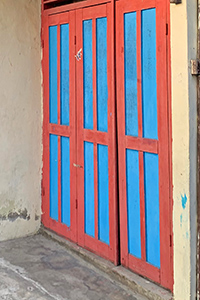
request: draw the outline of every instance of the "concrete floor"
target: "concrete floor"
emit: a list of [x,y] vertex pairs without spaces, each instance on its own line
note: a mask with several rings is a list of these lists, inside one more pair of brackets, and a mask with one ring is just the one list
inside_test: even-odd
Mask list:
[[122,299],[131,300],[146,300],[146,298],[135,293],[112,279],[107,275],[85,261],[77,255],[70,252],[63,246],[41,235],[37,235],[30,237],[8,241],[0,243],[0,299],[13,300],[36,300],[51,299],[62,300],[66,299],[73,300],[101,300],[114,299],[118,300]]

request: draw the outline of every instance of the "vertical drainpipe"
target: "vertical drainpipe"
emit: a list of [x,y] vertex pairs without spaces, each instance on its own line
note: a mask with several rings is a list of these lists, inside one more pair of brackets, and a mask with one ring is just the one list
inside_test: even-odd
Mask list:
[[[197,285],[197,300],[199,300],[200,298],[200,76],[198,76],[197,79],[197,279],[196,277],[197,282],[196,287]],[[197,11],[197,60],[200,60],[200,0],[197,0],[197,6],[198,4]]]

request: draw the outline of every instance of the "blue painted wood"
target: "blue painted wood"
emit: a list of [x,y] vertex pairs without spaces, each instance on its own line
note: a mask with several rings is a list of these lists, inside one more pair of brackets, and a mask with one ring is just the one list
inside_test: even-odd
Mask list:
[[84,142],[84,185],[85,191],[84,189],[85,205],[85,233],[93,237],[94,237],[95,233],[95,229],[94,208],[94,147],[93,143],[88,142]]
[[100,144],[98,146],[98,198],[98,234],[99,240],[103,241],[104,243],[109,244],[109,186],[108,165],[108,147]]
[[50,135],[50,217],[56,220],[58,220],[58,136],[54,135]]
[[138,151],[131,150],[127,149],[126,152],[126,164],[127,196],[128,230],[128,245],[129,253],[141,259],[141,239],[140,216],[140,201],[139,178],[139,155]]
[[61,221],[69,227],[70,225],[70,141],[68,137],[61,137]]
[[156,10],[154,9],[142,10],[142,90],[143,112],[143,135],[145,138],[156,139],[158,138],[157,121],[157,82],[156,59]]
[[60,36],[61,34],[60,43],[60,52],[61,50],[60,59],[60,77],[61,85],[60,89],[61,93],[60,97],[61,103],[61,124],[68,126],[69,126],[69,24],[64,24],[60,26]]
[[124,53],[125,83],[125,129],[126,135],[134,136],[138,136],[138,118],[137,95],[137,60],[136,37],[136,12],[133,12],[124,14],[124,49],[125,49]]
[[96,55],[97,55],[96,59],[97,63],[97,127],[98,131],[107,132],[108,128],[108,89],[107,66],[107,18],[98,18],[96,21],[96,43],[97,43],[96,47],[97,51]]
[[159,169],[158,154],[144,153],[144,166],[145,200],[146,222],[146,254],[147,262],[157,267],[160,267],[160,232],[159,209]]
[[49,113],[50,119],[50,123],[55,123],[56,125],[58,120],[57,111],[57,62],[57,26],[50,26],[49,29],[49,107],[50,111]]
[[87,20],[83,21],[83,72],[84,100],[84,128],[89,129],[93,129],[93,62],[92,41],[92,20]]

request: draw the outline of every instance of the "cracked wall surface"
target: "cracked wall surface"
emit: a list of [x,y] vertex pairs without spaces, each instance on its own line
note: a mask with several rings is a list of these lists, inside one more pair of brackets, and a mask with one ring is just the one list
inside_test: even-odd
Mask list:
[[31,234],[37,231],[40,225],[41,205],[41,166],[42,162],[41,153],[41,66],[40,19],[40,0],[0,0],[0,43],[1,47],[0,54],[0,101],[1,105],[0,112],[0,207],[0,241]]

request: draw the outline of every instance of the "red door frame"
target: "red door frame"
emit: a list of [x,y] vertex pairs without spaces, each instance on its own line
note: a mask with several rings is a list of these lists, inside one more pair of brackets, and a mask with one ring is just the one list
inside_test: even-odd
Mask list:
[[[115,102],[114,69],[114,54],[114,44],[112,44],[114,37],[112,29],[113,20],[112,11],[112,5],[109,1],[107,3],[100,5],[77,10],[76,26],[77,32],[77,44],[76,51],[83,47],[82,32],[82,20],[91,19],[95,20],[96,18],[107,17],[108,26],[107,24],[108,32],[107,42],[108,56],[107,60],[108,68],[108,89],[109,93],[108,106],[108,132],[103,132],[97,131],[97,118],[96,95],[94,91],[94,106],[93,110],[94,130],[83,129],[83,59],[77,63],[77,97],[78,135],[78,156],[78,165],[84,166],[83,147],[83,142],[86,141],[94,143],[94,163],[95,185],[95,238],[90,237],[84,233],[84,168],[80,168],[77,170],[78,174],[78,185],[77,195],[79,200],[78,219],[78,244],[112,261],[116,264],[119,262],[118,247],[118,218],[117,195],[117,163],[116,151]],[[108,145],[109,177],[109,203],[110,245],[101,242],[98,238],[98,210],[97,187],[98,183],[97,174],[97,144]],[[96,65],[96,39],[95,35],[96,31],[95,22],[93,22],[93,66]],[[96,91],[96,68],[94,66],[93,78],[93,90]]]
[[174,259],[173,252],[174,254],[173,232],[173,215],[172,217],[173,211],[173,189],[172,160],[172,112],[171,91],[171,53],[170,49],[171,49],[170,33],[171,29],[170,24],[170,4],[167,0],[166,7],[166,21],[167,19],[166,28],[166,35],[167,43],[166,41],[167,63],[167,91],[168,119],[168,142],[169,164],[169,207],[170,229],[170,258],[171,278],[171,282],[170,280],[171,285],[170,289],[173,293],[174,279],[174,267],[173,263]]
[[[132,269],[136,272],[157,282],[172,291],[173,285],[172,275],[173,270],[172,266],[171,213],[170,180],[171,176],[169,168],[170,164],[170,154],[169,150],[171,145],[169,137],[169,109],[168,104],[169,100],[168,89],[168,74],[167,63],[168,59],[167,46],[167,32],[165,36],[167,20],[167,2],[162,0],[148,0],[144,3],[139,0],[128,2],[124,0],[117,1],[116,20],[116,26],[119,33],[116,37],[117,49],[116,55],[117,57],[117,89],[118,119],[120,119],[120,123],[118,123],[119,157],[119,181],[120,199],[121,253],[121,259],[123,265]],[[137,70],[138,78],[138,105],[139,117],[138,121],[139,131],[139,138],[134,138],[125,136],[124,94],[124,86],[120,84],[124,79],[124,73],[123,36],[122,30],[123,26],[123,22],[122,13],[132,11],[140,11],[144,9],[154,8],[155,6],[157,10],[156,17],[156,22],[160,24],[156,26],[157,34],[157,59],[161,62],[157,64],[157,80],[159,83],[157,91],[157,95],[159,100],[158,111],[158,132],[159,140],[149,140],[142,137],[143,133],[142,126],[141,65],[141,41],[140,39],[141,17],[140,13],[137,14],[137,56],[138,66]],[[146,263],[145,236],[145,216],[144,187],[142,178],[144,177],[143,156],[143,152],[151,152],[159,154],[159,183],[160,205],[160,244],[161,268],[159,269],[150,264]],[[125,148],[129,148],[139,150],[139,158],[140,162],[139,166],[141,181],[140,179],[141,211],[141,229],[142,259],[138,259],[128,253],[127,209],[126,202]]]
[[[69,63],[70,65],[70,126],[61,125],[60,110],[60,54],[60,25],[69,21],[71,30],[69,35],[70,43],[73,44],[75,32],[74,12],[67,12],[61,15],[51,15],[46,11],[44,10],[42,20],[42,33],[44,46],[42,66],[43,65],[43,93],[44,98],[43,107],[43,167],[42,190],[42,222],[44,226],[50,229],[55,230],[61,235],[62,235],[73,241],[77,241],[76,224],[76,205],[75,201],[76,197],[76,191],[73,187],[74,182],[76,183],[76,170],[71,162],[77,161],[76,160],[75,152],[72,150],[76,148],[75,126],[76,128],[75,109],[75,62],[73,58],[75,54],[75,47],[69,49],[71,58]],[[71,202],[70,200],[71,210],[71,224],[69,228],[61,222],[61,136],[70,137],[70,173],[74,180],[70,185],[70,194]],[[58,91],[57,95],[58,99],[58,124],[53,124],[49,122],[49,81],[48,77],[49,71],[49,37],[48,30],[49,26],[53,26],[58,25],[57,36],[57,47],[58,51],[57,66],[57,73]],[[50,178],[49,173],[49,135],[51,134],[58,135],[58,210],[58,222],[50,218],[49,189],[49,182]]]
[[[42,17],[42,34],[44,46],[43,57],[43,71],[44,79],[43,83],[44,93],[44,101],[43,112],[44,116],[43,125],[43,169],[42,192],[42,221],[45,227],[54,230],[59,234],[98,254],[103,257],[108,259],[117,264],[119,263],[118,238],[118,215],[117,192],[117,171],[116,142],[115,89],[115,71],[114,66],[115,62],[114,41],[114,2],[98,0],[93,1],[89,0],[83,2],[75,3],[60,7],[44,10]],[[107,40],[108,44],[108,87],[109,93],[108,110],[109,114],[108,121],[108,133],[102,133],[97,131],[83,130],[82,93],[83,89],[82,59],[76,65],[75,54],[82,46],[82,29],[80,20],[75,23],[75,19],[82,18],[82,11],[84,11],[84,18],[95,18],[105,16],[108,18],[108,36]],[[98,240],[98,212],[97,189],[97,178],[95,178],[95,240],[84,233],[84,175],[83,168],[77,168],[73,166],[83,166],[83,140],[94,142],[95,148],[95,162],[97,159],[97,143],[108,145],[109,149],[109,202],[110,244],[109,246]],[[59,70],[60,62],[60,58],[58,54],[58,124],[49,124],[49,82],[48,78],[49,70],[49,64],[48,55],[49,51],[48,26],[53,25],[58,25],[57,45],[58,53],[60,52],[60,24],[66,23],[68,18],[71,23],[70,41],[70,45],[76,45],[70,51],[70,70],[71,74],[70,81],[70,127],[60,126],[60,74]],[[59,201],[58,206],[59,214],[59,218],[58,222],[50,218],[49,195],[49,134],[54,134],[58,135],[58,161],[60,166],[61,155],[60,146],[60,136],[68,136],[72,142],[70,150],[70,169],[73,185],[71,180],[71,217],[72,223],[69,229],[61,223],[61,171],[59,166]],[[96,124],[97,118],[96,113],[94,113],[94,124]],[[76,92],[75,88],[76,85],[80,87]],[[95,174],[97,171],[97,164],[95,164]],[[93,29],[93,38],[95,38],[95,32]],[[80,189],[74,189],[77,185]],[[94,82],[96,80],[94,71]],[[82,74],[81,76],[76,76],[76,74]],[[77,153],[73,149],[78,149]],[[80,103],[76,100],[81,99]],[[93,49],[95,52],[95,44]],[[96,106],[93,110],[96,111]],[[96,88],[94,83],[94,90]]]
[[[167,146],[168,152],[167,154],[168,158],[169,180],[170,184],[168,187],[169,201],[168,214],[169,222],[171,225],[169,230],[170,246],[171,244],[170,252],[166,255],[171,258],[168,267],[170,270],[168,275],[172,277],[169,281],[168,288],[173,291],[173,245],[172,222],[172,210],[173,206],[172,195],[172,149],[171,106],[171,72],[170,63],[171,59],[170,54],[170,6],[168,0],[159,0],[166,5],[166,16],[164,11],[163,14],[163,26],[167,26],[166,58],[167,62],[165,70],[162,71],[166,73],[166,83],[165,87],[168,94],[167,97],[168,99],[166,108],[168,113],[166,124],[169,130],[165,137],[168,141]],[[49,82],[48,81],[48,60],[46,59],[48,56],[48,52],[47,47],[44,47],[42,64],[43,72],[43,95],[44,99],[43,112],[43,164],[42,191],[42,222],[44,226],[54,230],[55,228],[55,222],[53,221],[49,222],[48,218],[49,214],[49,205],[48,203],[49,193],[48,189],[49,177],[44,175],[49,173],[49,158],[47,154],[48,152],[49,144],[47,136],[51,133],[49,132],[56,133],[56,128],[48,125],[49,115],[48,111],[49,111],[48,101],[45,101],[48,97]],[[60,6],[46,10],[44,10],[44,3],[42,3],[42,32],[41,30],[42,46],[45,43],[49,44],[47,39],[46,41],[48,24],[47,26],[48,15],[52,15],[77,9],[84,7],[88,7],[109,2],[106,0],[87,0],[87,1],[69,4]],[[115,76],[115,20],[115,12],[116,0],[111,0],[112,7],[111,12],[113,22],[111,23],[112,28],[111,43],[112,51],[113,55],[111,59],[111,70],[113,78],[114,80]],[[57,229],[58,233],[76,242],[77,238],[76,234],[66,234],[66,228],[61,223]],[[112,95],[115,99],[115,87],[112,85]],[[74,210],[76,215],[76,202],[73,203]],[[118,208],[116,204],[115,210],[117,215]],[[115,263],[118,262],[117,253],[116,256]],[[72,88],[75,94],[75,86]],[[118,248],[117,240],[116,242],[116,247]],[[164,215],[167,213],[163,210]],[[74,56],[76,52],[74,48]],[[117,232],[117,228],[115,228],[115,232]],[[74,178],[76,178],[75,174]]]

